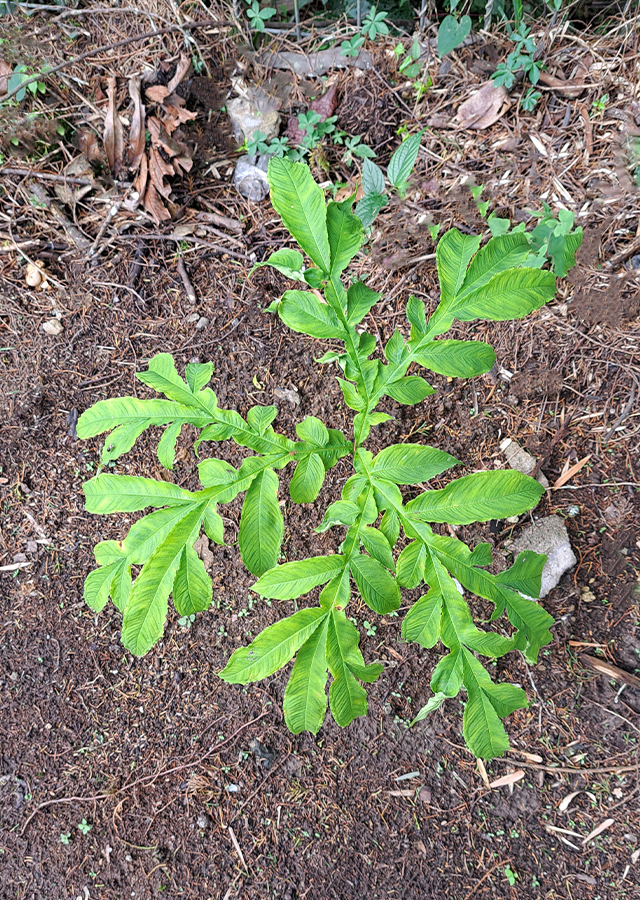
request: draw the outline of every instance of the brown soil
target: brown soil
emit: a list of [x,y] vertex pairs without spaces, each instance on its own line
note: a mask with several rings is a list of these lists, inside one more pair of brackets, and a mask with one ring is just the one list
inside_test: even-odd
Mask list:
[[[615,320],[587,318],[570,287],[561,283],[557,302],[523,322],[457,325],[449,336],[487,339],[499,355],[495,371],[472,381],[432,379],[439,393],[416,407],[386,406],[395,418],[373,434],[370,449],[405,440],[430,443],[457,455],[467,472],[497,466],[500,439],[510,435],[539,457],[552,486],[569,463],[591,459],[562,489],[549,491],[535,515],[563,515],[579,562],[543,602],[555,620],[554,641],[532,668],[517,653],[497,661],[497,675],[524,686],[531,705],[505,722],[514,749],[508,758],[485,765],[490,781],[520,768],[525,776],[512,787],[487,788],[476,762],[462,746],[460,702],[452,701],[411,730],[406,725],[430,695],[429,679],[440,653],[400,642],[400,617],[379,618],[354,603],[353,616],[373,621],[361,644],[366,661],[381,660],[386,671],[368,690],[369,714],[342,731],[328,717],[318,736],[288,734],[281,711],[286,672],[245,688],[226,685],[216,676],[233,650],[293,609],[293,604],[257,601],[236,549],[239,503],[224,508],[227,547],[211,547],[214,605],[188,628],[171,612],[164,638],[143,660],[130,657],[119,642],[120,616],[111,605],[97,617],[82,602],[82,587],[98,540],[123,537],[126,518],[90,516],[83,508],[82,484],[96,471],[101,443],[75,440],[75,416],[100,398],[152,394],[133,377],[157,351],[172,352],[180,370],[191,360],[213,360],[219,405],[245,413],[251,405],[272,403],[275,389],[298,390],[299,406],[280,400],[276,427],[293,437],[295,423],[310,413],[348,432],[351,425],[331,370],[314,362],[328,346],[291,333],[263,309],[286,287],[285,279],[262,268],[248,280],[251,264],[287,242],[268,202],[252,207],[236,196],[223,164],[220,179],[179,183],[174,198],[188,225],[196,211],[218,211],[243,222],[244,234],[206,235],[218,249],[190,244],[181,251],[198,303],[189,305],[177,267],[175,241],[143,240],[147,222],[121,234],[95,264],[85,263],[50,214],[33,208],[22,176],[4,176],[0,210],[16,240],[37,242],[23,251],[42,260],[62,290],[27,291],[22,260],[13,250],[0,256],[0,379],[3,415],[0,427],[1,566],[0,603],[0,900],[211,898],[217,900],[419,899],[632,900],[640,847],[638,761],[640,691],[597,674],[579,659],[586,652],[633,674],[640,664],[637,404],[638,365],[637,273],[597,269],[599,255],[618,234],[594,208],[586,225],[600,237],[578,283],[600,292],[626,272],[619,296],[631,298]],[[412,292],[434,307],[438,288],[423,214],[446,226],[478,228],[464,200],[456,199],[459,171],[425,158],[399,230],[395,207],[382,216],[374,245],[403,255],[398,265],[384,266],[377,250],[359,257],[355,268],[385,295],[367,324],[383,340],[405,325],[404,308]],[[487,137],[477,136],[467,170],[480,183],[494,180],[494,201],[515,218],[553,174],[547,158],[500,157]],[[341,534],[314,535],[327,503],[337,498],[348,472],[345,461],[330,471],[322,501],[304,507],[290,503],[283,472],[286,559],[335,550]],[[189,488],[196,485],[192,435],[182,434],[175,474],[159,470],[153,433],[117,462],[115,471],[169,478]],[[508,563],[507,540],[528,523],[524,516],[516,526],[506,522],[459,528],[463,541],[492,543],[497,569]],[[94,237],[106,212],[88,201],[76,211],[81,225]],[[505,170],[528,173],[515,200],[498,182]],[[639,223],[631,201],[620,201],[619,214],[630,239]],[[202,448],[237,463],[242,452],[228,443]],[[57,308],[65,330],[55,337],[41,330]],[[444,133],[426,145],[439,152],[460,138]],[[588,834],[606,822],[603,832],[585,843]],[[193,313],[210,321],[199,331]],[[405,609],[419,592],[404,592]],[[567,810],[561,802],[578,790]]]

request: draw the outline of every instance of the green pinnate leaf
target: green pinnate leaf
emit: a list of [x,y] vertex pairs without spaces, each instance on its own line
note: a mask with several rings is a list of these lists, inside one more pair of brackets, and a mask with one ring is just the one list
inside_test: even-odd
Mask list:
[[302,249],[324,273],[329,274],[331,267],[331,261],[329,241],[327,230],[327,213],[322,190],[313,179],[307,165],[273,157],[269,160],[268,173],[272,203],[287,229]]
[[458,479],[442,489],[424,492],[406,505],[411,518],[421,522],[437,522],[453,524],[467,524],[505,518],[523,513],[537,504],[545,489],[534,479],[513,470],[503,471],[498,470],[471,474]]
[[399,585],[410,589],[417,587],[423,581],[424,575],[424,571],[427,553],[425,545],[420,541],[413,541],[406,546],[402,551],[398,559],[396,577]]
[[266,628],[249,646],[236,650],[225,667],[220,673],[220,677],[229,683],[242,684],[260,680],[274,673],[287,664],[318,627],[322,626],[327,613],[320,608],[302,610]]
[[176,506],[188,506],[193,504],[195,497],[192,493],[171,483],[138,476],[122,476],[102,473],[83,484],[86,501],[86,508],[88,512],[103,514],[118,512],[135,512],[149,507]]
[[256,263],[250,273],[250,275],[258,268],[265,266],[270,266],[293,280],[301,281],[305,280],[303,272],[304,262],[302,254],[295,250],[288,248],[282,248],[271,255],[268,260],[262,262]]
[[[363,282],[357,281],[350,285],[347,291],[347,320],[350,325],[358,324],[370,310],[378,301],[381,295],[370,288]],[[369,355],[373,348],[367,353],[366,351],[364,355]]]
[[393,559],[392,549],[385,535],[378,529],[368,526],[362,526],[359,531],[359,537],[364,547],[371,557],[377,560],[387,569],[395,572],[395,567]]
[[350,564],[351,572],[365,603],[374,611],[382,615],[399,608],[400,604],[400,591],[394,578],[378,560],[364,555],[352,557]]
[[166,469],[173,470],[175,455],[176,444],[182,428],[182,423],[177,422],[168,426],[165,430],[159,442],[157,449],[157,455],[160,462]]
[[185,377],[188,385],[192,393],[195,394],[202,390],[210,381],[215,367],[211,361],[206,363],[189,363],[185,368]]
[[256,475],[247,491],[241,515],[238,539],[240,552],[244,565],[253,575],[261,575],[276,565],[284,533],[284,523],[277,496],[278,490],[278,478],[272,470],[267,468]]
[[179,616],[187,616],[208,609],[212,601],[212,585],[211,580],[207,574],[203,563],[191,545],[184,548],[176,573],[172,591],[174,605]]
[[387,169],[387,177],[392,184],[402,193],[414,167],[418,154],[424,130],[422,130],[416,134],[406,138],[401,145],[397,149],[392,156]]
[[419,376],[406,376],[385,386],[385,393],[397,402],[404,405],[414,405],[419,403],[427,397],[436,392],[425,379]]
[[430,343],[415,355],[415,359],[418,364],[432,371],[445,376],[470,378],[489,371],[493,367],[496,357],[493,348],[481,341],[438,340]]
[[185,545],[194,541],[202,521],[206,503],[198,503],[185,508],[185,514],[174,526],[165,539],[156,549],[143,566],[131,589],[124,614],[122,630],[122,643],[136,656],[144,655],[162,636],[168,607],[167,603]]
[[440,637],[443,602],[441,593],[436,589],[432,589],[412,606],[402,622],[402,636],[407,641],[413,641],[428,649],[436,645]]
[[443,451],[425,445],[415,444],[400,444],[390,446],[378,453],[374,460],[373,471],[382,477],[397,484],[408,485],[426,482],[459,463],[454,457]]
[[359,250],[363,239],[362,223],[359,218],[351,212],[352,200],[348,199],[340,203],[330,202],[327,207],[327,216],[326,221],[330,250],[331,267],[330,274],[334,279],[339,276]]
[[298,462],[293,476],[290,483],[290,497],[296,503],[311,503],[316,500],[321,489],[325,475],[325,468],[322,460],[319,455],[312,453]]
[[96,612],[100,612],[108,602],[111,591],[113,581],[116,576],[122,569],[126,561],[122,560],[99,567],[88,574],[85,580],[84,587],[84,599],[88,606]]
[[313,557],[302,561],[294,561],[275,567],[266,573],[253,585],[252,590],[265,597],[278,600],[294,599],[307,593],[314,588],[327,582],[342,572],[345,566],[345,558],[339,555]]
[[327,699],[325,688],[327,677],[327,660],[326,649],[329,620],[328,615],[306,641],[298,651],[293,670],[284,694],[283,708],[286,725],[294,735],[306,730],[316,735],[322,724],[326,713]]
[[324,339],[333,338],[344,338],[345,331],[331,307],[321,304],[311,292],[295,290],[291,290],[284,293],[277,311],[284,323],[294,331],[306,334],[312,337]]

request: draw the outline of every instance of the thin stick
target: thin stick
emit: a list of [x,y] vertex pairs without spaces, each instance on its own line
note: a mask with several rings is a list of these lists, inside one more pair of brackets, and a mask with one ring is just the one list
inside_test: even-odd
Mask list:
[[5,175],[16,175],[36,178],[57,183],[67,183],[85,186],[89,186],[94,184],[94,180],[85,178],[60,175],[49,173],[44,173],[24,168],[6,167],[0,170],[0,176]]
[[187,273],[183,258],[181,255],[178,259],[177,268],[187,295],[188,300],[191,304],[195,304],[197,299],[195,291]]
[[[186,22],[180,25],[175,25],[129,37],[113,43],[88,50],[83,53],[52,68],[46,73],[46,77],[53,75],[62,69],[104,52],[130,44],[166,34],[213,26],[220,27],[235,27],[235,23],[224,20],[209,19],[192,22]],[[2,103],[14,96],[27,85],[43,78],[43,74],[39,73],[24,80],[16,88],[4,95]]]

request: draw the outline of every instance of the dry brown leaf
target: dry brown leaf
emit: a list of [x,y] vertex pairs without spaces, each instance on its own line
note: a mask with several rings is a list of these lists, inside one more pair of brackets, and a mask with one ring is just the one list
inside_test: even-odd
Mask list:
[[[169,124],[165,118],[164,124],[166,129],[171,133],[178,125],[197,118],[197,113],[171,104],[165,103],[163,108],[165,109],[170,117],[176,121]],[[172,128],[168,128],[170,124]]]
[[320,116],[322,121],[332,116],[336,108],[337,102],[337,82],[334,82],[325,92],[322,96],[313,101],[309,106],[309,110],[317,112]]
[[172,78],[167,85],[168,93],[172,93],[182,81],[188,72],[191,64],[190,57],[182,53],[178,62],[175,75]]
[[499,120],[510,104],[509,96],[504,86],[498,86],[492,81],[488,81],[471,97],[458,108],[457,115],[461,128],[483,129],[489,127]]
[[193,166],[193,160],[185,155],[181,155],[173,158],[172,163],[178,172],[181,167],[184,172],[188,173]]
[[104,135],[103,140],[111,172],[116,176],[121,168],[124,149],[124,140],[122,127],[116,107],[116,77],[111,75],[108,79],[108,86],[107,90],[109,102],[104,125]]
[[141,161],[140,168],[134,186],[135,191],[138,193],[139,197],[144,197],[147,184],[148,172],[147,154],[143,154]]
[[162,103],[170,93],[166,86],[160,85],[155,85],[150,87],[145,88],[146,99],[156,103]]
[[540,82],[551,88],[555,91],[562,94],[570,99],[577,99],[587,86],[581,83],[577,83],[560,78],[542,70],[539,75]]
[[97,136],[93,131],[85,130],[77,130],[75,134],[74,141],[79,150],[84,154],[89,162],[97,161],[101,156],[101,151],[99,145]]
[[494,788],[511,785],[524,778],[525,774],[523,770],[518,770],[516,771],[501,777],[493,781],[489,785],[490,788]]
[[142,102],[140,93],[141,83],[141,78],[138,76],[129,79],[129,91],[133,104],[133,112],[129,136],[129,141],[131,156],[130,168],[133,172],[138,169],[145,151],[145,108]]
[[0,95],[8,92],[8,80],[11,75],[13,70],[9,64],[4,61],[5,60],[0,59]]
[[188,155],[188,148],[183,144],[170,137],[163,125],[157,117],[150,117],[147,122],[147,126],[151,135],[153,145],[162,148],[168,156]]
[[152,147],[149,152],[149,172],[150,180],[155,186],[158,192],[167,199],[171,191],[171,186],[164,183],[164,177],[174,175],[175,171],[172,165],[166,162],[156,148]]
[[163,221],[171,218],[170,214],[164,205],[153,183],[149,182],[144,200],[144,207],[158,225]]

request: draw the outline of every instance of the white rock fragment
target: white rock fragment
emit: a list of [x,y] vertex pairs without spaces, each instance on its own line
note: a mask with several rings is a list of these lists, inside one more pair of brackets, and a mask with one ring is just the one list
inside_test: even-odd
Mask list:
[[[516,442],[509,438],[505,438],[499,445],[505,457],[509,467],[522,473],[528,475],[533,471],[537,463],[534,457],[519,446]],[[546,490],[549,486],[549,482],[543,473],[539,472],[535,478]]]
[[520,536],[509,544],[508,549],[516,556],[519,552],[530,551],[546,555],[547,559],[542,572],[540,598],[544,598],[559,582],[562,575],[576,564],[577,560],[571,547],[567,530],[563,520],[557,516],[548,516],[527,527]]
[[54,336],[56,336],[62,333],[64,329],[64,327],[60,321],[56,318],[52,318],[46,322],[41,326],[43,331],[47,334]]

